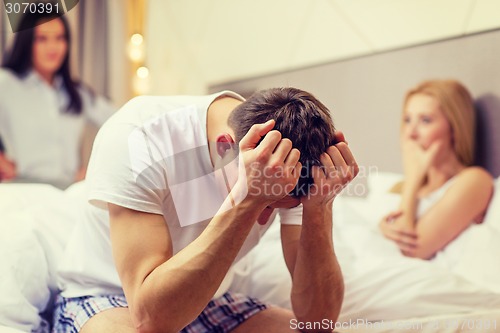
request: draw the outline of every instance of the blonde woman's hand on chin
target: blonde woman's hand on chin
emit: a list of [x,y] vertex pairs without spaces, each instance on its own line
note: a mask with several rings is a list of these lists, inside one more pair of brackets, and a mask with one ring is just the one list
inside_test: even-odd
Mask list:
[[441,150],[443,143],[441,140],[437,140],[431,143],[429,147],[425,149],[418,143],[414,140],[410,139],[404,139],[402,143],[402,150],[404,170],[405,177],[405,181],[414,182],[421,185],[431,165],[435,162],[436,158]]

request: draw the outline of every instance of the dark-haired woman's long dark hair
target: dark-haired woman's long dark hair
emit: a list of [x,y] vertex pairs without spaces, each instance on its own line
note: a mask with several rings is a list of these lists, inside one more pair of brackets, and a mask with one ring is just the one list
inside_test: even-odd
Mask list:
[[63,23],[67,45],[67,52],[61,67],[55,72],[62,77],[63,85],[67,92],[69,97],[69,102],[66,109],[68,113],[80,114],[82,110],[82,99],[80,94],[77,89],[78,85],[73,81],[71,77],[69,61],[70,57],[71,39],[68,23],[64,17],[55,14],[41,13],[29,13],[22,18],[19,24],[19,28],[14,40],[13,46],[4,59],[2,67],[7,68],[14,72],[17,76],[21,78],[27,75],[32,68],[32,58],[35,26],[41,21],[47,21],[56,18],[60,19]]

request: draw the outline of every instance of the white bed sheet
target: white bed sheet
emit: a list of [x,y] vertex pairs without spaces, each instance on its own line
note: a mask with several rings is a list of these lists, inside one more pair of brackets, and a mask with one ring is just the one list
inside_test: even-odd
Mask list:
[[[490,314],[492,309],[500,309],[500,282],[498,278],[500,274],[500,234],[495,233],[493,225],[497,218],[493,216],[490,221],[476,227],[439,255],[437,260],[427,261],[405,257],[399,251],[396,245],[384,238],[378,230],[377,224],[384,214],[396,207],[400,199],[396,196],[384,195],[376,189],[366,198],[338,197],[334,204],[334,238],[335,250],[343,272],[345,285],[345,296],[339,322],[347,322],[358,319],[373,322],[379,321],[392,322],[416,317],[420,321],[443,316],[443,318],[484,319],[483,314]],[[290,307],[289,297],[291,282],[284,262],[279,239],[279,226],[275,223],[252,254],[252,260],[247,262],[236,279],[232,289],[242,291],[260,299],[281,306]],[[438,328],[425,327],[428,332],[453,332],[452,328],[442,325]],[[463,260],[450,264],[448,259],[460,257],[464,253]],[[496,195],[492,205],[500,205],[500,196]],[[494,319],[500,320],[498,313],[493,311]],[[468,265],[473,268],[472,272],[467,270]],[[398,177],[390,177],[392,182]],[[484,242],[487,236],[490,241]]]
[[[377,252],[370,252],[373,261],[365,266],[356,263],[355,253],[345,248],[335,236],[335,250],[344,274],[345,294],[342,309],[339,319],[342,323],[360,318],[370,321],[384,320],[389,321],[426,317],[432,315],[443,315],[500,309],[500,295],[460,277],[427,261],[395,256],[391,258],[377,258]],[[231,289],[283,307],[291,308],[290,297],[291,281],[283,257],[279,237],[279,224],[272,226],[258,247],[251,253],[252,257],[241,269],[235,269],[236,275]],[[370,237],[363,237],[360,242],[368,242]]]
[[80,215],[79,209],[84,201],[84,190],[83,183],[76,184],[66,191],[62,191],[50,185],[38,184],[2,184],[0,186],[0,296],[0,332],[14,332],[15,329],[27,332],[42,332],[47,330],[40,315],[51,303],[56,290],[55,270],[58,262],[63,252],[67,237]]
[[[422,323],[417,332],[500,332],[500,291],[500,282],[496,282],[500,273],[500,235],[494,232],[500,232],[500,181],[497,181],[497,189],[492,205],[497,209],[486,217],[493,222],[476,228],[453,251],[465,250],[462,262],[451,268],[446,266],[446,257],[441,261],[430,262],[403,257],[392,243],[381,237],[376,227],[377,221],[393,206],[397,204],[398,198],[383,195],[377,191],[382,185],[373,190],[367,199],[340,197],[334,202],[334,233],[335,249],[343,271],[346,289],[343,307],[339,319],[340,323],[362,320],[374,322],[383,320],[387,325],[366,327],[339,328],[338,332],[404,332],[412,329],[397,328],[397,323]],[[80,184],[64,192],[49,187],[24,185],[3,185],[0,189],[0,219],[5,229],[10,223],[20,227],[17,219],[28,214],[32,217],[26,225],[33,228],[46,257],[48,287],[53,287],[52,271],[62,250],[66,232],[78,217],[79,203],[84,202],[84,189]],[[231,289],[283,307],[290,307],[289,297],[291,282],[283,257],[279,237],[279,224],[276,220],[262,241],[246,260],[240,262],[235,269],[236,275]],[[31,295],[25,295],[34,307],[34,314],[44,309],[43,305],[48,301],[46,292],[42,298],[30,299]],[[40,272],[27,272],[26,279],[34,277],[39,281]],[[482,320],[483,328],[477,327]],[[473,327],[471,320],[477,320]],[[485,327],[489,320],[491,327]],[[13,210],[22,214],[13,214]],[[392,175],[391,181],[397,178]]]

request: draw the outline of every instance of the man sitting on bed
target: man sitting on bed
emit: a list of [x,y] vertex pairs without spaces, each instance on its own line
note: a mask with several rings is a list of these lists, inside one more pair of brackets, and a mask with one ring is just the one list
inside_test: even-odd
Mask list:
[[[291,332],[302,323],[330,322],[332,328],[339,313],[343,296],[343,279],[333,248],[332,233],[332,202],[341,189],[358,173],[358,167],[342,135],[335,132],[329,110],[309,93],[293,88],[277,88],[258,92],[245,101],[241,96],[227,91],[207,96],[139,97],[129,102],[102,127],[95,141],[87,176],[90,203],[85,218],[74,230],[59,271],[59,281],[62,292],[56,303],[54,332],[236,332]],[[291,296],[293,311],[268,305],[228,289],[232,265],[252,249],[274,219],[274,209],[280,212],[283,253],[293,281]],[[326,326],[316,331],[330,331]]]

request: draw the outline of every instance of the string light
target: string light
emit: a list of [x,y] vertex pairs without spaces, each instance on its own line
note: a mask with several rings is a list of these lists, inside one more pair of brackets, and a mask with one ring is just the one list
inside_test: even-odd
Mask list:
[[144,28],[144,17],[146,10],[146,0],[127,0],[127,5],[130,17],[129,18],[129,34],[130,32],[127,48],[127,55],[131,62],[132,88],[134,95],[146,94],[149,92],[150,80],[149,69],[144,65],[146,56],[146,42],[143,34]]
[[136,72],[137,76],[142,79],[146,79],[149,75],[149,69],[147,67],[143,66],[142,66],[138,68]]
[[134,91],[138,94],[144,94],[148,93],[150,87],[149,76],[149,70],[146,66],[142,66],[137,69],[135,74],[136,74],[133,80],[133,85]]
[[140,34],[138,33],[136,33],[131,36],[131,40],[130,40],[132,44],[138,46],[142,44],[143,42],[143,36]]
[[145,57],[145,49],[144,40],[141,34],[135,34],[131,36],[130,41],[128,47],[128,54],[130,59],[134,62],[138,63],[143,61]]

